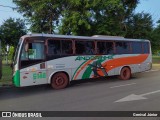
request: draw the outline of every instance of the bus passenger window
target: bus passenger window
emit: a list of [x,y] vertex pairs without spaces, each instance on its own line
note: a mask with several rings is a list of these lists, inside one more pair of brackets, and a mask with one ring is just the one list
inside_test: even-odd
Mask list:
[[66,40],[62,40],[62,54],[73,54],[72,43],[72,41]]
[[98,49],[97,53],[100,54],[113,54],[114,52],[113,47],[114,49],[113,44],[113,42],[97,42],[97,49]]
[[84,44],[85,42],[80,41],[76,41],[75,44],[76,50],[76,54],[84,54],[85,52],[85,45]]
[[116,53],[119,54],[125,54],[130,53],[130,43],[128,42],[116,42]]
[[85,52],[86,54],[93,55],[95,52],[94,42],[88,41],[87,43],[86,41],[85,47],[86,51]]
[[105,51],[105,42],[97,42],[97,44],[98,52],[97,50],[98,54],[104,54],[105,53],[104,49]]
[[51,55],[60,55],[61,54],[60,41],[61,40],[48,40],[48,54]]
[[113,54],[114,52],[114,46],[113,42],[106,42],[106,50],[105,54]]
[[142,43],[140,42],[132,42],[132,46],[131,44],[132,48],[132,53],[135,54],[142,54]]
[[76,50],[76,54],[82,54],[91,55],[95,54],[95,49],[94,42],[90,41],[76,41],[75,44]]

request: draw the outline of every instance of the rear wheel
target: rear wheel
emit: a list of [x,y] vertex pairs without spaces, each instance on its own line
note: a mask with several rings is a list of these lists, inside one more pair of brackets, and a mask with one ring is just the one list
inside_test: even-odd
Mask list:
[[123,67],[125,68],[122,68],[119,76],[118,77],[118,78],[123,80],[127,80],[131,78],[131,70],[127,67]]
[[57,89],[62,89],[66,87],[68,85],[69,81],[67,75],[64,73],[57,73],[52,77],[51,84],[52,88]]

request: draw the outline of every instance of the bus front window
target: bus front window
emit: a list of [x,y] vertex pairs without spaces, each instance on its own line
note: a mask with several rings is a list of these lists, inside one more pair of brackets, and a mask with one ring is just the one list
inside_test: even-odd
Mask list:
[[44,44],[42,43],[27,43],[28,48],[27,49],[25,44],[23,47],[21,56],[21,60],[31,60],[44,59],[44,53],[43,55],[44,49]]

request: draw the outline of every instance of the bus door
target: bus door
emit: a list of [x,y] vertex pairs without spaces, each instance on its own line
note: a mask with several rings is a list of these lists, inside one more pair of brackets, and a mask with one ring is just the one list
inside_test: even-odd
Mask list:
[[46,84],[47,82],[47,78],[45,57],[45,44],[44,40],[35,39],[35,37],[33,40],[31,39],[25,41],[22,48],[20,60],[20,86],[27,86],[31,85]]

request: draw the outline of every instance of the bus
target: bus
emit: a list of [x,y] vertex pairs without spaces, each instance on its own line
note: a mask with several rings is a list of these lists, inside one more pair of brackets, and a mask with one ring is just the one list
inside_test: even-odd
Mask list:
[[61,89],[66,87],[71,81],[76,80],[103,77],[107,79],[107,76],[119,76],[117,77],[123,80],[127,80],[130,79],[132,74],[134,73],[146,71],[151,69],[152,65],[152,58],[150,41],[141,39],[130,39],[122,37],[114,36],[109,36],[95,35],[90,37],[88,36],[79,36],[63,35],[41,34],[29,34],[21,37],[18,44],[15,55],[14,59],[13,68],[13,84],[17,87],[45,84],[49,84],[55,89]]
[[1,43],[1,39],[0,41],[0,80],[2,77],[2,56]]

